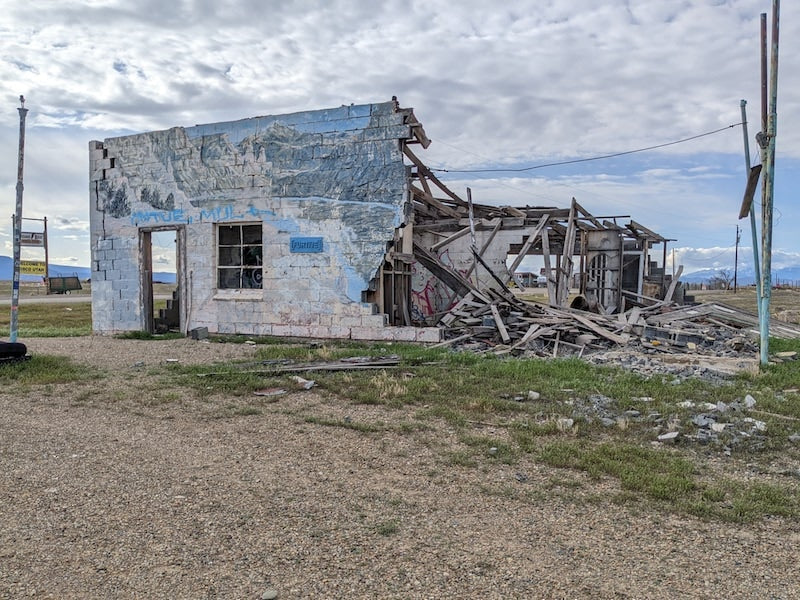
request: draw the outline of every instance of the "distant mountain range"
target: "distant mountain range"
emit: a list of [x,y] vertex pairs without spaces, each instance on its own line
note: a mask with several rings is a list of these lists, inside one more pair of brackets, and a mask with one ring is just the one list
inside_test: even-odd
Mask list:
[[[772,269],[772,283],[789,282],[795,283],[800,282],[800,266],[794,266],[778,269]],[[707,282],[718,275],[722,269],[705,269],[682,275],[681,281],[692,283],[700,283]],[[740,269],[737,274],[737,281],[738,285],[750,285],[755,283],[755,272],[751,269]],[[733,268],[726,268],[725,270],[733,274]]]
[[[50,277],[61,276],[77,276],[80,280],[84,281],[91,278],[91,269],[87,267],[73,266],[50,264],[48,269]],[[0,280],[13,280],[13,258],[6,256],[0,256]],[[175,283],[177,274],[169,272],[155,272],[153,275],[153,282],[171,283]],[[42,277],[34,275],[20,275],[20,281],[40,281]]]

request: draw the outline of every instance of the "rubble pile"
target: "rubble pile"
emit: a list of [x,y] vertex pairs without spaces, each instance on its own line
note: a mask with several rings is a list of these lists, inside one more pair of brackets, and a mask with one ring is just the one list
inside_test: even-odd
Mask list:
[[[488,290],[468,294],[445,314],[438,325],[444,329],[442,345],[448,345],[459,349],[503,355],[548,357],[581,357],[597,364],[612,363],[638,371],[654,371],[654,359],[668,355],[680,355],[734,358],[757,355],[758,320],[756,316],[722,303],[712,303],[682,306],[673,303],[657,302],[649,306],[636,306],[624,312],[612,315],[599,314],[573,308],[557,308],[519,299],[512,294]],[[770,325],[771,336],[800,339],[800,326],[772,319]],[[701,374],[697,368],[682,364],[677,368],[688,376]],[[662,366],[656,372],[665,372]]]

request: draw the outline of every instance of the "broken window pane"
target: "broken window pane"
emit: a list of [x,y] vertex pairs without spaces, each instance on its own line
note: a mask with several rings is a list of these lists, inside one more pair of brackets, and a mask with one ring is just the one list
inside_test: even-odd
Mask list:
[[259,267],[258,269],[243,269],[242,274],[242,288],[258,289],[262,289],[262,271]]
[[218,231],[219,245],[241,245],[241,226],[219,226]]
[[262,241],[262,230],[261,225],[248,225],[241,227],[242,231],[242,243],[246,245],[255,244],[261,245]]
[[262,246],[247,246],[243,248],[244,257],[243,264],[247,266],[260,266],[262,263]]
[[220,268],[218,271],[218,287],[221,289],[237,289],[241,287],[240,269]]
[[237,247],[219,247],[219,266],[238,266],[242,265],[242,259],[241,255],[242,251],[241,247],[235,246]]

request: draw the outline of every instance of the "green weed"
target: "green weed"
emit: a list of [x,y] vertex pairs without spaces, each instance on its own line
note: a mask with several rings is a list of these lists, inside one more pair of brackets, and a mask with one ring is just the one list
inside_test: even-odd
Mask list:
[[98,370],[74,364],[68,357],[35,354],[28,360],[20,362],[7,364],[0,364],[0,384],[7,385],[11,384],[24,385],[42,385],[86,381],[100,378],[101,374]]
[[387,537],[392,536],[398,533],[400,528],[399,524],[396,520],[389,520],[377,524],[373,526],[374,531],[379,535]]
[[312,416],[306,416],[303,422],[330,427],[339,427],[365,433],[373,433],[387,430],[386,424],[372,424],[343,419],[334,419]]

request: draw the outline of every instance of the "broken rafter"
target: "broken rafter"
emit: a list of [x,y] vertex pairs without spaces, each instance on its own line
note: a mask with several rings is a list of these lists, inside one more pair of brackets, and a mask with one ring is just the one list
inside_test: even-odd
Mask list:
[[462,214],[452,207],[448,206],[438,199],[437,199],[431,194],[429,190],[424,191],[411,185],[411,190],[416,199],[431,206],[448,216],[456,218],[461,218]]
[[473,286],[469,281],[450,267],[442,263],[440,259],[421,246],[416,242],[414,242],[414,253],[415,257],[422,265],[459,295],[463,296],[470,292],[479,297],[484,298],[478,289]]
[[435,184],[440,189],[451,198],[454,203],[459,206],[466,207],[467,203],[440,181],[430,170],[405,144],[402,151],[417,168],[419,173]]
[[441,248],[466,235],[471,233],[471,227],[467,227],[462,229],[442,240],[431,246],[430,249],[432,252],[436,252]]

